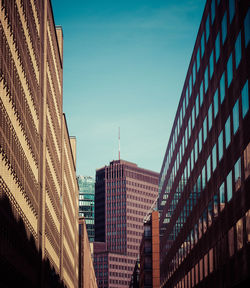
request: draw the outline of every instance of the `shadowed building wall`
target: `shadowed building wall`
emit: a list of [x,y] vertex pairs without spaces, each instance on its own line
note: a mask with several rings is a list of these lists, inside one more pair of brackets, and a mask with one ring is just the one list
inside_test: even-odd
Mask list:
[[93,245],[93,244],[89,242],[89,238],[86,226],[85,219],[80,217],[79,222],[79,288],[93,288],[98,287],[97,284],[96,279],[93,262],[91,249],[90,244]]
[[159,199],[161,244],[161,287],[248,287],[250,282],[250,192],[250,156],[250,135],[249,131],[250,123],[249,103],[250,49],[250,10],[249,1],[223,0],[225,1],[207,0],[205,7],[184,85],[164,159],[160,175],[160,194]]
[[140,246],[140,257],[139,264],[140,262],[139,277],[139,287],[150,288],[148,287],[156,288],[160,288],[160,250],[159,227],[159,215],[158,211],[154,211],[150,213],[149,218],[144,221],[144,231],[142,235],[142,238]]
[[[28,236],[34,238],[35,244],[44,261],[48,261],[53,268],[55,274],[59,275],[68,287],[76,287],[78,280],[77,276],[78,258],[78,190],[75,173],[75,165],[66,125],[62,110],[62,89],[63,67],[62,55],[63,51],[63,41],[62,28],[55,28],[51,4],[50,0],[38,1],[17,1],[0,1],[0,155],[0,181],[3,188],[2,196],[9,199],[14,215],[22,220]],[[41,286],[43,286],[43,277],[41,276]],[[42,265],[41,274],[45,273]]]

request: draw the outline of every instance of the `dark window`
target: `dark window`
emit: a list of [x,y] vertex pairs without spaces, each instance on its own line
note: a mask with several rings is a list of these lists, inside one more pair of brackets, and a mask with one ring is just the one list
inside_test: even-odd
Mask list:
[[226,148],[228,147],[231,141],[231,136],[230,121],[230,114],[226,122],[225,127],[225,142]]
[[215,43],[215,52],[216,62],[217,62],[220,56],[220,32],[218,32]]
[[241,60],[241,33],[239,32],[238,36],[235,43],[235,53],[236,69],[237,69]]
[[231,23],[234,17],[235,13],[235,0],[229,0],[229,13],[230,23]]
[[229,202],[232,198],[232,172],[231,170],[227,177],[227,201]]
[[244,118],[249,110],[249,102],[248,87],[248,80],[247,80],[242,90],[242,117]]
[[212,160],[213,166],[212,164],[213,168],[213,170],[214,172],[217,166],[217,155],[216,142],[212,150]]
[[215,119],[218,113],[218,88],[215,92],[214,97],[214,119]]
[[201,57],[203,57],[204,56],[205,44],[204,31],[201,37]]
[[220,80],[220,100],[222,104],[225,98],[225,74],[223,71],[223,73]]
[[212,50],[210,57],[210,62],[209,60],[210,64],[210,80],[212,78],[214,71],[214,53]]
[[211,5],[211,18],[212,24],[213,24],[215,17],[215,0],[212,0]]
[[233,67],[232,58],[232,54],[231,54],[228,60],[227,65],[227,75],[228,89],[232,81],[233,77]]
[[200,87],[200,108],[202,106],[203,102],[203,82],[202,80]]
[[226,11],[225,13],[222,20],[222,43],[223,45],[225,41],[227,36],[227,16]]
[[209,15],[207,16],[206,25],[206,43],[208,41],[209,37],[209,32],[210,34],[209,27]]
[[239,100],[237,100],[233,108],[233,133],[235,134],[237,131],[239,127]]
[[249,8],[246,16],[244,22],[245,38],[245,47],[247,47],[250,41],[250,8]]

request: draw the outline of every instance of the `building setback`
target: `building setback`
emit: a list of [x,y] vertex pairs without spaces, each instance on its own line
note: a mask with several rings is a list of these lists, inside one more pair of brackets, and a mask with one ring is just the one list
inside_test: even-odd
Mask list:
[[78,288],[86,288],[84,287],[93,288],[98,288],[96,280],[92,256],[92,251],[90,244],[93,248],[93,243],[89,243],[89,238],[86,226],[85,219],[80,217],[79,222],[79,284]]
[[79,217],[84,217],[88,234],[89,240],[90,242],[94,242],[94,215],[95,193],[95,180],[90,176],[79,176],[77,177],[79,188]]
[[139,287],[150,288],[160,288],[160,249],[159,226],[159,215],[158,211],[153,211],[148,215],[148,219],[144,219],[144,230],[140,246],[140,256],[139,261],[140,265],[139,274]]
[[249,130],[250,124],[249,101],[250,49],[250,14],[249,1],[224,0],[226,1],[207,0],[206,4],[177,111],[169,142],[168,143],[160,175],[160,193],[159,200],[161,241],[161,287],[248,287],[250,282],[250,196],[250,135]]
[[110,162],[110,165],[97,170],[96,173],[95,199],[95,241],[99,242],[94,244],[94,263],[98,285],[98,287],[129,287],[130,280],[139,251],[140,242],[143,229],[143,219],[158,195],[158,184],[159,174],[145,169],[139,168],[136,164],[121,160]]
[[48,287],[57,281],[68,287],[76,287],[78,283],[78,189],[75,172],[75,144],[75,138],[69,139],[66,121],[62,111],[63,45],[62,28],[55,28],[51,4],[50,0],[17,1],[0,1],[0,199],[1,203],[0,208],[1,217],[0,256],[1,273],[0,286],[7,287]]

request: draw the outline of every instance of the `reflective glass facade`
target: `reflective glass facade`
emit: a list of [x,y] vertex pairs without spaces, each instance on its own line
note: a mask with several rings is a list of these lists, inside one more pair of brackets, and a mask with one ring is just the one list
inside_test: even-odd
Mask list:
[[77,177],[79,189],[79,217],[84,217],[88,234],[89,239],[90,243],[94,241],[95,232],[94,234],[94,217],[95,195],[95,179],[90,176],[79,176]]

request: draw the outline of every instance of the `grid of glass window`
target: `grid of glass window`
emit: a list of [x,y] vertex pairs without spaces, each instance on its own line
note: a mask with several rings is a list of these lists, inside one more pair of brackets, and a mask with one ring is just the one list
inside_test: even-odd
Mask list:
[[[197,51],[193,64],[190,77],[186,87],[185,93],[181,107],[180,114],[177,118],[177,127],[174,132],[173,136],[166,160],[166,166],[164,171],[167,171],[170,164],[174,150],[179,149],[177,155],[176,160],[172,165],[172,169],[167,186],[170,191],[180,166],[184,153],[189,153],[185,149],[194,129],[196,119],[204,114],[199,112],[204,100],[203,87],[204,80],[204,89],[206,94],[209,84],[209,80],[213,76],[214,70],[214,52],[216,63],[219,59],[222,48],[220,46],[220,32],[218,32],[215,42],[215,50],[212,50],[209,59],[209,69],[207,65],[204,75],[200,81],[200,86],[199,93],[195,95],[195,101],[189,103],[195,103],[191,109],[191,114],[188,120],[188,124],[181,140],[181,147],[176,147],[177,140],[179,136],[189,99],[192,95],[193,86],[198,79],[198,73],[200,66],[200,50],[203,58],[206,43],[209,39],[210,29],[209,16],[208,14],[205,25],[205,32],[202,33],[200,47]],[[203,142],[207,140],[208,135],[207,132],[210,131],[213,125],[213,119],[216,119],[219,112],[219,95],[220,97],[220,103],[223,103],[226,96],[226,90],[231,84],[233,77],[233,59],[235,63],[236,70],[239,65],[242,55],[241,48],[241,33],[239,33],[235,42],[235,57],[233,58],[233,51],[229,56],[225,70],[222,74],[219,83],[219,87],[216,88],[212,101],[209,106],[201,128],[190,152],[186,165],[180,178],[178,188],[175,193],[177,195],[183,191],[184,187],[180,186],[181,181],[187,182],[197,160],[202,149]],[[242,109],[242,118],[244,118],[249,110],[248,80],[241,91],[241,101],[236,101],[232,111],[232,128],[231,125],[231,117],[229,115],[225,124],[218,137],[218,143],[215,143],[203,167],[201,175],[197,179],[197,183],[194,187],[194,191],[199,192],[199,187],[206,188],[206,181],[209,181],[217,166],[217,150],[218,152],[218,162],[222,160],[224,152],[223,149],[228,147],[231,142],[231,130],[233,135],[238,131],[240,123],[240,109]],[[222,210],[225,206],[225,197],[229,202],[232,197],[233,185],[233,175],[231,170],[224,182],[221,185],[219,191],[219,200],[215,194],[213,201],[219,203]],[[201,216],[204,234],[209,221],[209,215],[213,206],[211,201],[207,209]],[[225,12],[221,23],[222,43],[224,43],[227,37],[227,12]],[[179,232],[182,225],[177,228],[179,224],[186,221],[183,221],[189,212],[185,215],[181,214],[174,227],[175,231],[175,236]],[[235,14],[235,1],[230,1],[229,20],[231,24]],[[216,2],[212,0],[211,5],[211,26],[215,18]],[[234,168],[234,173],[235,177],[240,178],[239,162]],[[175,202],[169,206],[173,212],[180,196],[176,196]],[[248,28],[245,27],[249,17],[249,11],[244,21],[245,33]],[[189,201],[190,206],[194,204],[190,198]],[[185,212],[189,210],[184,207]],[[201,185],[197,185],[200,180]],[[244,40],[247,41],[247,36]]]

